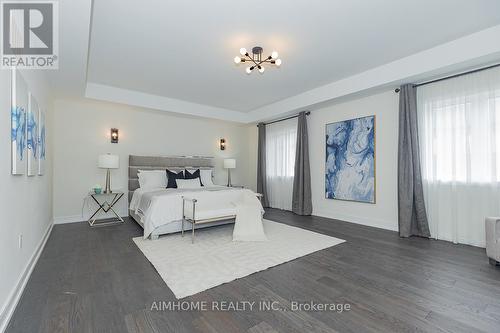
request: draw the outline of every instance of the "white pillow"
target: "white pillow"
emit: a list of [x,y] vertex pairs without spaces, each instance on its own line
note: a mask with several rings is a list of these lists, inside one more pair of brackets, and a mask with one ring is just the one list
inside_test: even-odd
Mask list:
[[182,189],[190,189],[201,188],[201,186],[199,178],[194,178],[196,179],[176,179],[177,187],[177,188]]
[[[214,184],[212,180],[212,169],[200,169],[200,176],[201,182],[203,185],[204,186],[214,186]],[[196,170],[194,169],[190,169],[192,170],[187,170],[191,173],[195,172]]]
[[167,184],[167,180],[166,171],[162,170],[138,170],[139,186],[143,189],[166,188]]
[[204,186],[214,186],[214,184],[212,180],[212,171],[214,171],[210,169],[208,170],[200,170],[200,175],[201,181]]

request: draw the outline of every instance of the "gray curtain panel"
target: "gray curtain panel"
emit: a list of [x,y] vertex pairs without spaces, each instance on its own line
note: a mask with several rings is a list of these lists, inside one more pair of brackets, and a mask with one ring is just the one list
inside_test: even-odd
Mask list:
[[292,210],[295,214],[302,215],[312,215],[311,185],[309,155],[308,142],[307,119],[306,112],[300,112],[298,119],[296,152],[293,189],[292,206]]
[[430,237],[430,233],[429,229],[424,200],[419,151],[419,142],[417,126],[417,116],[416,87],[411,84],[401,85],[399,105],[399,131],[398,154],[398,203],[399,233],[401,237],[419,236],[424,237]]
[[262,205],[265,207],[269,207],[269,202],[267,194],[266,173],[266,129],[264,123],[258,123],[258,147],[257,182],[257,192],[263,195],[262,200]]

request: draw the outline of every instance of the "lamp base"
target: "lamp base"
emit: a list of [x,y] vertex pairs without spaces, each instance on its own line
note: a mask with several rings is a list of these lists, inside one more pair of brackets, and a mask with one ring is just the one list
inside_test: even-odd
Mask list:
[[112,192],[110,186],[110,169],[107,169],[106,176],[106,181],[105,190],[102,192],[105,194],[111,194]]
[[228,178],[227,187],[232,187],[231,180],[231,176],[230,169],[226,169],[228,170]]

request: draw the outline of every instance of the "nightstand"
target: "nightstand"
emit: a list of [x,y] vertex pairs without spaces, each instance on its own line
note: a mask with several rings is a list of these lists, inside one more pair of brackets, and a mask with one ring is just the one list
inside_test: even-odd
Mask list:
[[[124,220],[117,213],[112,207],[124,196],[124,192],[120,191],[114,191],[111,193],[103,193],[97,194],[93,192],[90,192],[89,195],[98,206],[97,210],[94,212],[88,220],[88,222],[91,227],[100,226],[119,224],[124,223]],[[101,212],[108,213],[110,210],[115,216],[115,218],[97,219]]]

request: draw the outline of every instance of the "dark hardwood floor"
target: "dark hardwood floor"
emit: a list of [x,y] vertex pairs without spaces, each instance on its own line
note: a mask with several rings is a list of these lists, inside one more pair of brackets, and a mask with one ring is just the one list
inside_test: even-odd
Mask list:
[[[271,311],[152,311],[153,302],[174,301],[175,297],[131,239],[141,234],[142,229],[130,220],[123,225],[90,229],[86,223],[56,225],[34,270],[6,332],[253,332],[500,332],[500,268],[489,265],[483,249],[418,238],[400,239],[397,233],[319,217],[302,217],[278,210],[267,210],[266,218],[341,238],[347,242],[217,287],[185,299],[192,302],[249,301],[277,301],[283,309]],[[341,313],[329,311],[289,311],[292,301],[302,302],[349,304],[352,309]]]

